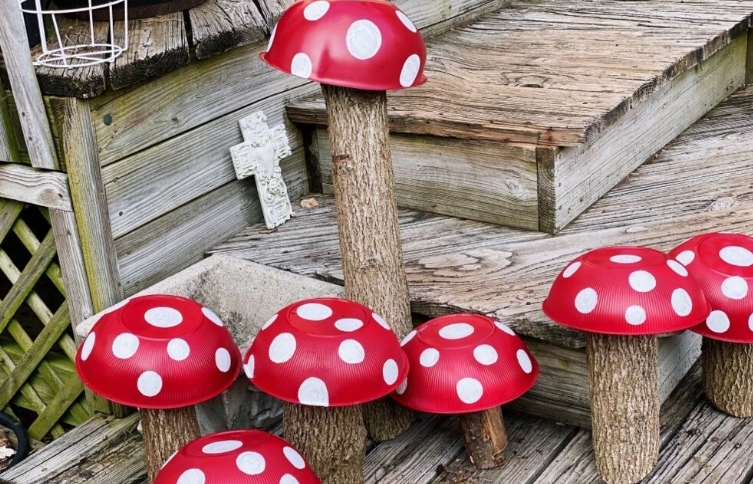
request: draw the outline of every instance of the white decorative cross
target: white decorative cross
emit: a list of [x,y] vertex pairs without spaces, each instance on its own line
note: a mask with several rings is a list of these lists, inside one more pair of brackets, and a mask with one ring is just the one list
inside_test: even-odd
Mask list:
[[262,111],[258,111],[238,121],[245,142],[230,148],[230,150],[237,178],[241,179],[254,176],[267,229],[272,229],[282,224],[291,217],[292,209],[286,186],[281,174],[280,160],[292,154],[283,123],[270,129],[267,125],[267,119]]

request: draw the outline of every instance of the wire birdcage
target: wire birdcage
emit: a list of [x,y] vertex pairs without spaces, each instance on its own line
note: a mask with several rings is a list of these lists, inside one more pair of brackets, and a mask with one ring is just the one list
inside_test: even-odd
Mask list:
[[[82,7],[65,9],[45,8],[40,0],[31,0],[32,6],[24,6],[25,0],[18,0],[22,12],[35,16],[39,29],[42,51],[35,60],[34,64],[57,68],[79,68],[107,62],[112,62],[128,47],[128,0],[108,0],[103,3],[95,3],[91,0],[87,0],[88,5]],[[61,31],[59,16],[75,17],[82,22],[88,22],[88,31],[81,42],[78,38],[71,42],[66,32]],[[108,36],[103,41],[95,36],[95,17],[109,23]],[[117,7],[122,10],[123,21],[116,24],[112,10]],[[124,31],[121,37],[116,36],[116,26]]]

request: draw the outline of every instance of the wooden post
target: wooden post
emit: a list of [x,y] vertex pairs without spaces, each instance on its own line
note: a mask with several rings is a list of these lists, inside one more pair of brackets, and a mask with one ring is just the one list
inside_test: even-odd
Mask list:
[[[326,85],[322,85],[327,108],[332,156],[332,172],[346,297],[371,308],[386,319],[401,340],[412,330],[408,285],[403,265],[402,246],[399,231],[394,177],[392,168],[387,119],[386,96],[385,91],[366,91]],[[406,431],[413,419],[412,412],[389,401],[383,400],[364,406],[364,416],[369,433],[375,441],[389,440]]]
[[464,436],[466,451],[472,463],[482,469],[488,469],[500,466],[504,461],[504,454],[508,441],[500,406],[488,410],[469,413],[460,415],[460,421]]
[[630,484],[639,482],[652,471],[658,461],[660,440],[659,427],[659,412],[660,402],[657,370],[658,358],[658,342],[656,336],[618,336],[587,333],[587,363],[591,392],[592,430],[594,454],[599,475],[609,484]]

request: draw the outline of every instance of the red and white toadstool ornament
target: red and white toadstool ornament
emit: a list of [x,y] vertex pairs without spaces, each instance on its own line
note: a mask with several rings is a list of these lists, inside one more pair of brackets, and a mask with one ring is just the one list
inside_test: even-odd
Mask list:
[[704,391],[712,403],[725,413],[738,417],[753,417],[753,238],[742,234],[726,233],[711,233],[694,237],[671,251],[670,256],[682,263],[701,286],[712,310],[705,322],[691,329],[703,336],[702,365]]
[[483,315],[455,314],[433,319],[421,325],[404,339],[402,346],[409,359],[410,369],[407,379],[391,396],[401,404],[419,411],[444,414],[459,414],[470,459],[478,467],[491,468],[502,464],[507,443],[507,437],[499,406],[519,397],[532,387],[538,375],[538,365],[521,339],[507,326]]
[[115,402],[140,408],[149,474],[151,479],[167,457],[187,442],[199,436],[199,429],[193,405],[211,399],[226,390],[237,378],[241,367],[240,353],[230,334],[216,314],[194,301],[178,296],[152,295],[133,298],[119,305],[105,315],[95,324],[77,353],[76,366],[79,375],[86,386],[96,393]]
[[244,358],[246,375],[261,390],[287,402],[284,418],[284,435],[300,449],[325,483],[353,484],[364,481],[362,467],[366,434],[359,404],[375,400],[389,394],[405,379],[408,369],[407,360],[393,331],[381,317],[366,307],[348,300],[333,298],[319,298],[297,302],[281,310],[266,323],[258,333]]
[[[370,307],[385,317],[400,339],[412,330],[408,287],[404,268],[398,223],[395,184],[391,161],[386,103],[386,90],[413,88],[425,82],[426,49],[421,34],[408,16],[393,4],[383,0],[302,0],[291,5],[280,19],[272,34],[268,50],[261,58],[281,71],[321,83],[327,107],[332,160],[332,173],[337,213],[346,297]],[[387,406],[367,406],[365,413],[370,434],[376,440],[385,440],[396,436],[409,426],[413,415],[397,406]]]
[[683,266],[663,253],[653,249],[637,247],[608,247],[591,251],[575,259],[557,277],[542,307],[546,315],[558,323],[586,332],[588,367],[590,381],[593,443],[597,468],[603,479],[611,484],[636,483],[651,472],[657,461],[659,450],[659,392],[657,371],[658,357],[657,335],[687,329],[704,320],[710,311],[700,287]]
[[236,430],[212,434],[199,438],[185,445],[166,462],[155,478],[154,484],[319,484],[320,482],[296,448],[281,438],[258,430]]

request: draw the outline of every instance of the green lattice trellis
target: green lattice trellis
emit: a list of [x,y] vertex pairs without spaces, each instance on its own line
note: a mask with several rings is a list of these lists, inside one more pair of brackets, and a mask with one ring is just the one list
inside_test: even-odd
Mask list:
[[84,394],[84,387],[76,374],[73,362],[77,347],[73,338],[61,271],[56,261],[56,248],[46,209],[0,198],[0,408],[21,418],[28,427],[30,436],[39,440],[50,434],[55,438],[65,432],[64,424],[77,426],[91,416]]

